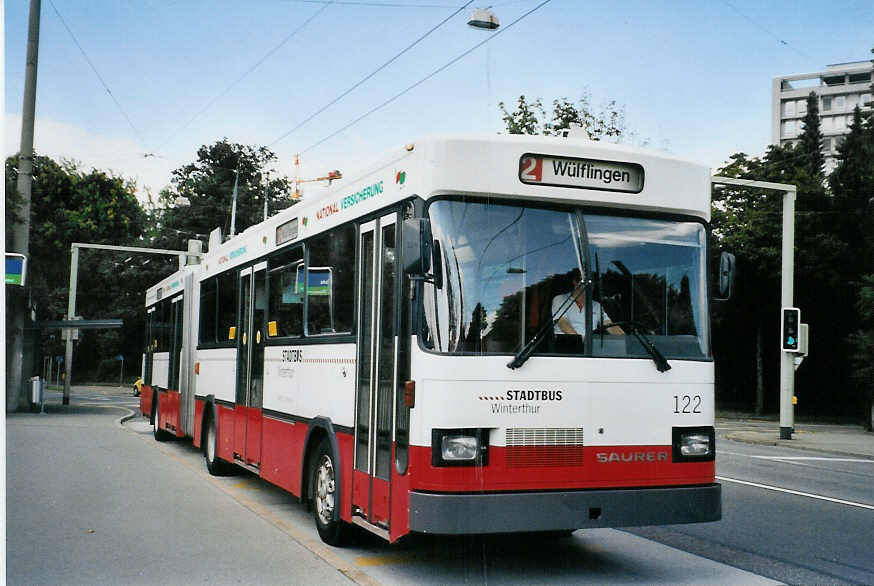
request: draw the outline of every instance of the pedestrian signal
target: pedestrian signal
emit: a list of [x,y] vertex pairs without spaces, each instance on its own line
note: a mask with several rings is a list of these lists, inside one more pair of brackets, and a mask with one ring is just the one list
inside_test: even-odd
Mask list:
[[800,308],[782,308],[781,339],[781,350],[788,352],[798,352],[800,345],[799,339],[800,333]]

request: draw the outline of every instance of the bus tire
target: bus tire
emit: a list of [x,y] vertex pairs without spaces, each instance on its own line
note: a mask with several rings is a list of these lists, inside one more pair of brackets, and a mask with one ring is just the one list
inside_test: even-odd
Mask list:
[[346,531],[345,523],[340,519],[338,504],[340,491],[337,485],[335,467],[336,461],[327,437],[323,437],[318,444],[312,460],[310,479],[310,492],[312,500],[313,516],[317,530],[322,540],[326,543],[333,546],[339,546],[343,544]]
[[217,445],[218,441],[217,436],[217,425],[214,416],[211,414],[207,416],[204,428],[204,435],[202,443],[203,451],[207,469],[210,474],[214,476],[225,476],[231,474],[232,468],[230,464],[218,457],[217,452]]
[[163,442],[170,438],[170,434],[159,427],[159,401],[157,391],[153,396],[153,402],[154,406],[152,419],[153,435],[156,441]]

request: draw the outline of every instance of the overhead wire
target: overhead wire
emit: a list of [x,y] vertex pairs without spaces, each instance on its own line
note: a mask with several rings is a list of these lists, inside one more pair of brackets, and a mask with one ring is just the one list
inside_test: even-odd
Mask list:
[[723,3],[743,18],[776,40],[782,45],[787,47],[793,50],[803,57],[810,58],[810,56],[781,38],[761,24],[750,17],[727,0],[723,0]]
[[159,150],[212,106],[238,84],[262,64],[271,56],[326,10],[330,6],[335,3],[333,0],[325,0],[325,4],[266,53],[240,76],[232,82],[213,98],[187,121],[170,134],[160,145],[157,150]]
[[457,5],[445,4],[415,4],[391,2],[360,1],[346,0],[335,0],[332,2],[329,0],[284,0],[288,2],[292,2],[314,4],[319,4],[332,3],[338,5],[354,6],[377,7],[402,8],[453,8]]
[[471,4],[474,0],[470,0],[457,9],[451,14],[437,24],[406,47],[338,96],[316,111],[268,145],[268,147],[272,147],[276,144],[284,139],[346,96],[359,87],[406,53],[422,41]]
[[68,33],[91,69],[124,118],[135,134],[137,141],[144,150],[147,150],[141,133],[133,123],[130,117],[111,90],[106,82],[99,72],[94,64],[52,0],[48,0],[61,23]]
[[445,64],[393,96],[373,108],[339,129],[302,150],[301,153],[307,152],[317,147],[383,108],[448,68],[477,49],[495,38],[550,2],[552,0],[543,0],[539,4],[516,19],[507,25],[499,29],[487,38],[468,49]]

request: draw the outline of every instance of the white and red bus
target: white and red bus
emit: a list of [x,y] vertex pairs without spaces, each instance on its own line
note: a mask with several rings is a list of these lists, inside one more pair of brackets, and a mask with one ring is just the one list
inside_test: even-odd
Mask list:
[[308,199],[226,241],[214,237],[200,265],[188,267],[148,290],[146,298],[150,318],[141,412],[154,420],[156,437],[186,436],[202,449],[211,474],[241,466],[312,504],[316,526],[323,540],[336,545],[350,523],[394,541],[412,531],[445,534],[538,531],[715,521],[721,518],[721,486],[715,482],[714,374],[709,325],[708,224],[710,216],[710,173],[706,167],[644,150],[569,138],[500,135],[478,138],[435,138],[405,145],[369,168],[332,183],[319,198]]

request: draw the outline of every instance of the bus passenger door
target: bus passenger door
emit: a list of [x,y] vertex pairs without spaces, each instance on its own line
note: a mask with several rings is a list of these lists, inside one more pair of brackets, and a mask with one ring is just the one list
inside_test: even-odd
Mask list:
[[363,517],[370,523],[385,528],[389,527],[393,416],[396,363],[396,293],[397,263],[395,259],[396,216],[392,214],[362,225],[359,244],[360,256],[358,302],[359,312],[355,439],[355,470],[353,476],[353,513]]
[[168,390],[180,391],[180,361],[182,349],[183,333],[183,296],[179,295],[172,300],[171,305],[171,330],[170,351],[168,381]]
[[234,427],[234,457],[248,466],[258,467],[260,463],[261,445],[264,345],[266,341],[265,320],[266,296],[265,282],[266,272],[266,263],[262,263],[254,267],[241,270],[239,274],[240,297],[238,339],[237,376]]
[[141,392],[140,397],[140,408],[141,412],[148,417],[151,412],[152,397],[156,395],[152,386],[153,356],[155,349],[155,335],[153,329],[153,323],[156,318],[156,308],[153,306],[147,310],[147,314],[145,327],[146,331],[143,360],[144,360],[142,376],[143,380],[143,386],[149,389],[148,393]]

